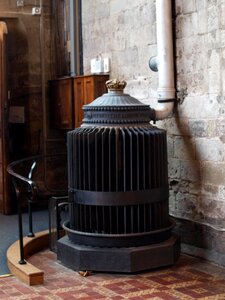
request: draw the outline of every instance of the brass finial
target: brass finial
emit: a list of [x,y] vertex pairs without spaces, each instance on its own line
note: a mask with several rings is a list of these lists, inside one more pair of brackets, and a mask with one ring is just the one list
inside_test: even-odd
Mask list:
[[106,83],[107,88],[110,90],[123,90],[126,86],[127,82],[126,84],[126,81],[121,80],[123,81],[121,81],[117,79],[112,79],[114,80],[108,80]]

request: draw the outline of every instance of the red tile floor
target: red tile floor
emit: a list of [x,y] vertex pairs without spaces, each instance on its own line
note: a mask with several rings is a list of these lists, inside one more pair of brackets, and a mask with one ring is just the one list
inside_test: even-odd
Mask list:
[[64,300],[80,299],[84,300],[101,299],[112,299],[116,300],[125,299],[130,299],[134,300],[141,299],[168,300],[187,299],[213,299],[217,300],[221,299],[225,299],[225,269],[202,260],[183,255],[181,257],[176,265],[170,268],[165,268],[133,275],[93,273],[89,276],[83,277],[76,272],[66,268],[57,261],[55,254],[46,250],[31,257],[28,261],[45,271],[45,281],[43,285],[30,287],[22,283],[14,277],[5,277],[0,278],[0,299],[25,300],[25,299],[40,300],[44,299],[49,300]]

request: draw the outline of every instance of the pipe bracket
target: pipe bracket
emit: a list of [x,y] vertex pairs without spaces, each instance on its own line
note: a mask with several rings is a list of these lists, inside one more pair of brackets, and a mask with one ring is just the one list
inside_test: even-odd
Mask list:
[[174,99],[158,99],[158,103],[171,103],[171,102],[175,103],[177,101]]
[[156,56],[154,56],[150,58],[149,61],[149,68],[154,72],[158,72],[158,57]]

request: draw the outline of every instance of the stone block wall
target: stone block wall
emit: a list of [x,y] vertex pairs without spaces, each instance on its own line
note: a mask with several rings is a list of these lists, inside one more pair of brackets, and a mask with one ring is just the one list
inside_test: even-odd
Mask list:
[[[184,244],[194,245],[195,249],[187,246],[185,249],[202,255],[198,248],[205,249],[206,257],[214,259],[220,256],[220,263],[225,264],[223,253],[225,249],[224,243],[225,237],[225,176],[225,101],[225,0],[177,0],[173,2],[174,9],[175,41],[177,105],[176,111],[173,117],[155,124],[166,129],[168,134],[169,177],[170,191],[170,214],[180,219],[177,230],[181,233]],[[111,77],[125,79],[128,83],[126,92],[155,108],[156,103],[157,81],[157,73],[152,73],[148,67],[149,58],[157,54],[156,33],[155,0],[123,0],[83,0],[83,31],[84,73],[90,73],[90,59],[101,53],[102,57],[111,57]]]
[[[39,15],[32,15],[32,7],[39,6],[39,1],[29,0],[24,1],[24,7],[17,7],[17,1],[5,0],[0,1],[0,20],[5,21],[8,26],[8,40],[9,42],[7,51],[8,59],[8,87],[11,96],[10,103],[11,106],[25,106],[25,123],[23,128],[19,135],[24,135],[23,140],[23,145],[21,145],[21,153],[15,153],[11,160],[31,154],[36,154],[43,144],[43,115],[42,92],[42,58],[47,67],[43,70],[46,80],[51,77],[54,61],[50,63],[52,53],[50,41],[51,41],[51,0],[44,1],[42,12],[43,20],[43,24],[45,32],[44,36],[45,42],[41,33],[41,20]],[[41,48],[41,41],[44,42],[44,50],[42,55]],[[9,128],[14,127],[23,125],[13,125],[9,124]],[[17,151],[17,147],[10,151]],[[11,129],[13,135],[14,128]]]
[[[4,111],[1,111],[1,116],[4,116],[4,124],[2,124],[1,130],[5,138],[4,143],[4,149],[1,150],[4,154],[3,160],[4,164],[1,167],[4,175],[0,187],[0,211],[6,213],[12,213],[15,208],[15,200],[9,190],[10,184],[5,171],[7,164],[12,161],[32,154],[36,154],[43,142],[43,120],[42,98],[41,81],[41,65],[40,42],[40,16],[32,16],[31,11],[32,7],[38,4],[34,1],[24,1],[25,7],[17,7],[16,1],[8,0],[2,0],[0,3],[0,20],[5,22],[8,28],[6,53],[7,59],[7,74],[4,80],[8,93],[9,99],[4,99]],[[24,108],[25,114],[25,123],[14,123],[9,120],[9,111],[12,106],[20,106]],[[50,1],[45,1],[46,16],[49,15],[50,7]]]
[[[34,0],[24,0],[24,7],[17,7],[17,0],[0,0],[0,21],[6,22],[8,29],[7,42],[8,40],[7,55],[8,60],[7,69],[7,77],[5,81],[10,92],[10,98],[4,112],[2,110],[1,115],[5,114],[5,116],[9,114],[10,106],[20,106],[24,107],[25,113],[25,120],[24,124],[8,122],[8,118],[6,116],[4,126],[6,139],[4,144],[5,148],[0,150],[5,153],[5,164],[15,160],[33,155],[48,153],[58,153],[66,150],[65,133],[49,129],[48,84],[48,80],[61,76],[66,75],[67,69],[62,71],[64,65],[68,65],[60,43],[56,39],[56,35],[64,45],[65,41],[62,37],[62,31],[64,34],[65,29],[64,25],[63,6],[67,1],[44,0],[42,8],[41,15],[32,15],[32,8],[40,6],[40,1]],[[0,185],[0,212],[7,213],[13,213],[16,201],[12,198],[12,194],[8,197],[3,197],[3,190],[6,184],[2,184],[2,179]],[[0,160],[0,173],[4,168]],[[51,175],[54,175],[54,168],[51,168]],[[58,59],[56,54],[57,50],[60,57]],[[67,165],[63,162],[64,171]],[[54,178],[48,174],[48,178]]]

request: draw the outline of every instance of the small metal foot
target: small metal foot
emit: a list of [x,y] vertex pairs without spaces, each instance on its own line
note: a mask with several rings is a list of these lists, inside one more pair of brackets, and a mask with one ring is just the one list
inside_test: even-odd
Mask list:
[[30,232],[29,232],[27,236],[28,237],[34,237],[36,235],[34,233]]
[[26,261],[24,260],[20,260],[18,263],[21,265],[26,264]]

